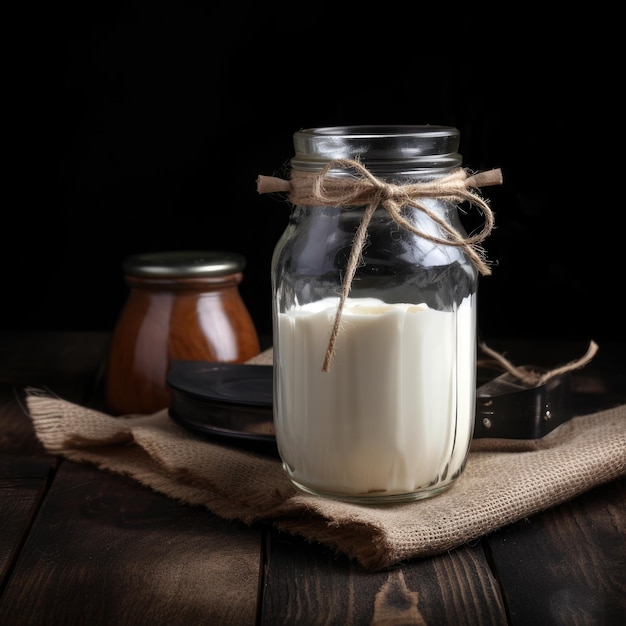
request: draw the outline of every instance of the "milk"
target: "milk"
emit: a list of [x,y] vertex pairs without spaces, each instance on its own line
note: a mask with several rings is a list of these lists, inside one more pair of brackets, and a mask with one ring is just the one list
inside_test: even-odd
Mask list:
[[424,305],[390,304],[372,298],[348,299],[342,313],[342,322],[329,372],[322,372],[322,366],[337,308],[338,299],[326,299],[278,314],[274,364],[275,380],[274,415],[277,443],[283,463],[292,480],[306,490],[321,494],[354,497],[360,501],[425,497],[449,487],[464,467],[473,431],[475,399],[475,314],[473,297],[467,297],[455,311],[438,311]]

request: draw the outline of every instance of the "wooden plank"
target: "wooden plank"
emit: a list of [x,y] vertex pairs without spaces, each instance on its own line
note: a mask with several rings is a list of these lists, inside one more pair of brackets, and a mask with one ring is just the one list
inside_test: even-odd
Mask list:
[[0,577],[0,590],[4,587],[30,528],[39,506],[46,492],[49,480],[57,463],[57,459],[46,454],[34,434],[32,425],[13,389],[0,384]]
[[505,600],[514,626],[526,626],[622,624],[626,613],[626,478],[596,488],[567,503],[494,533],[488,539],[493,565],[505,591]]
[[[624,535],[625,522],[624,481],[601,487],[567,504],[498,532],[480,542],[434,559],[418,560],[384,572],[368,573],[324,547],[273,531],[269,533],[261,615],[256,615],[261,531],[218,519],[203,510],[180,505],[125,478],[63,461],[48,497],[38,512],[38,498],[48,472],[54,470],[58,459],[45,455],[15,397],[16,384],[45,385],[71,401],[86,402],[100,369],[108,335],[96,333],[26,334],[16,336],[0,333],[0,479],[0,523],[7,522],[0,533],[0,563],[11,575],[0,601],[0,623],[119,623],[148,624],[195,623],[228,624],[342,624],[506,624],[505,601],[513,624],[611,624],[625,612]],[[621,402],[626,390],[622,353],[601,348],[599,355],[578,377],[589,410],[603,408],[595,403]],[[513,361],[553,365],[580,356],[581,351],[543,349],[541,360],[533,342],[531,353]],[[25,542],[21,543],[36,512],[35,525]],[[495,568],[493,574],[482,550],[485,546]],[[506,592],[502,599],[498,582]]]
[[0,590],[4,588],[12,567],[17,558],[47,486],[46,477],[41,478],[10,479],[0,479]]
[[181,505],[124,477],[101,471],[93,467],[63,461],[39,513],[0,601],[0,624],[80,623],[149,625],[193,623],[255,625],[262,536],[260,530],[218,519],[203,509]]
[[272,532],[268,540],[266,573],[260,624],[270,626],[299,624],[314,625],[359,626],[363,624],[449,624],[475,626],[503,625],[507,622],[497,583],[491,573],[480,544],[464,547],[436,558],[416,560],[381,572],[368,572],[345,557],[335,555],[331,549],[284,533]]

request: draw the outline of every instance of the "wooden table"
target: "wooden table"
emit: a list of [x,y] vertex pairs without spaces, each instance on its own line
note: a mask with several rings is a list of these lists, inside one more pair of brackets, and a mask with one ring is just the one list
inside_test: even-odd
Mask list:
[[[371,574],[328,548],[271,529],[224,521],[201,508],[185,507],[124,477],[47,455],[37,440],[23,405],[24,386],[46,387],[67,400],[87,404],[93,399],[110,339],[107,333],[4,333],[0,337],[0,623],[5,626],[74,624],[149,625],[203,624],[326,625],[400,624],[469,625],[621,624],[626,611],[626,506],[624,478],[601,486],[569,502],[508,527],[451,552]],[[579,414],[626,402],[626,344],[600,342],[600,351],[592,363],[572,377]],[[490,343],[517,363],[556,365],[583,355],[586,342],[499,342]]]

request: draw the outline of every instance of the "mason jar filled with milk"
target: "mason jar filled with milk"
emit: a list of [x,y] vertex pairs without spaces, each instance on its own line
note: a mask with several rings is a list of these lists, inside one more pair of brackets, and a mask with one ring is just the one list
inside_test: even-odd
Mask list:
[[[290,203],[291,216],[272,258],[274,415],[276,441],[283,466],[294,484],[305,492],[360,503],[400,502],[433,496],[450,488],[463,472],[473,434],[476,384],[476,303],[479,275],[490,273],[479,244],[491,231],[493,217],[476,188],[499,183],[499,170],[472,177],[462,166],[457,128],[427,125],[423,126],[356,126],[313,128],[296,132],[288,180],[259,176],[259,192],[285,192]],[[479,208],[484,224],[471,238],[465,231],[458,213],[473,206]]]

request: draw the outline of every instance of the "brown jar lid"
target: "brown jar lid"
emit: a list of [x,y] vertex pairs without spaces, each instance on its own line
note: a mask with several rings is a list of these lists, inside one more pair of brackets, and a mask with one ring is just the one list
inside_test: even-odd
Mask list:
[[143,253],[133,255],[128,257],[123,261],[122,268],[125,274],[136,276],[157,278],[218,277],[242,272],[246,264],[245,257],[237,253],[220,251],[187,250],[189,251],[170,251]]

